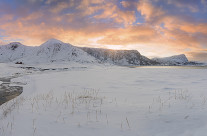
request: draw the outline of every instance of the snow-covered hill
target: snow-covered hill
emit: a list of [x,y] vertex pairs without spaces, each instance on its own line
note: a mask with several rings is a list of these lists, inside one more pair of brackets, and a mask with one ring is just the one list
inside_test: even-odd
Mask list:
[[14,42],[7,45],[1,46],[0,47],[0,61],[1,63],[12,62],[14,61],[22,58],[25,57],[26,53],[28,52],[30,47],[25,46],[20,43],[16,42]]
[[7,45],[3,46],[0,46],[0,62],[6,63],[7,62],[22,62],[27,64],[30,63],[41,63],[58,62],[67,61],[78,62],[85,63],[83,62],[89,63],[96,62],[96,59],[88,54],[82,50],[76,47],[66,43],[64,43],[58,40],[52,39],[49,40],[43,44],[37,47],[33,47],[25,46],[20,43],[11,43]]
[[83,63],[86,62],[90,63],[91,62],[95,62],[96,60],[95,58],[87,54],[87,53],[76,47],[71,45],[71,44],[64,43],[58,40],[54,39],[51,39],[49,40],[38,47],[35,47],[33,53],[30,57],[23,58],[22,61],[25,62],[30,62],[32,59],[32,62],[61,62],[66,61],[79,62]]
[[161,64],[162,65],[184,65],[188,63],[189,62],[187,58],[184,54],[180,54],[180,55],[171,56],[169,57],[159,58],[155,58],[151,59]]

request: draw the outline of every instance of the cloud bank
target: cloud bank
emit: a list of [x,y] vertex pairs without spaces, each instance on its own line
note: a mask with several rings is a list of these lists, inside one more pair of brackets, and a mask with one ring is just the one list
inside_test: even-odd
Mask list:
[[185,52],[191,59],[201,60],[205,60],[205,55],[198,55],[197,53],[206,54],[207,42],[207,0],[136,0],[4,0],[0,2],[0,41],[3,42],[19,41],[28,45],[39,45],[43,42],[51,38],[55,38],[79,46],[127,49],[138,49],[141,53],[150,57],[157,56],[167,56]]

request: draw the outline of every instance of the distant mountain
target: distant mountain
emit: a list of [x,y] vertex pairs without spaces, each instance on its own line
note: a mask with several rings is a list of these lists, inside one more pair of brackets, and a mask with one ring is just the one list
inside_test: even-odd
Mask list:
[[160,63],[160,65],[174,66],[175,64],[175,66],[184,65],[202,65],[204,64],[199,62],[193,61],[189,61],[185,55],[183,54],[179,54],[181,55],[176,55],[168,57],[158,58],[156,58],[150,59],[157,62],[158,63]]
[[11,62],[20,64],[24,63],[25,64],[41,63],[64,62],[68,62],[91,63],[108,63],[117,65],[128,66],[152,65],[196,65],[200,63],[194,62],[189,62],[187,58],[184,54],[168,57],[162,58],[158,58],[150,59],[142,55],[136,50],[116,50],[96,48],[78,47],[60,41],[55,39],[51,39],[41,45],[36,47],[27,46],[20,44],[22,43],[15,42],[5,45],[0,46],[0,63],[6,63]]
[[177,55],[168,57],[160,58],[155,58],[151,59],[163,65],[183,65],[187,63],[188,61],[187,57],[183,54],[179,55]]

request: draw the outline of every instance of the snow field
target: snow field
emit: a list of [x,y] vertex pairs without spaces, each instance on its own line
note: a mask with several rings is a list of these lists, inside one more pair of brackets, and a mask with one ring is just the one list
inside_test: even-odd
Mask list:
[[21,96],[1,106],[0,109],[1,120],[0,127],[0,135],[5,136],[25,136],[29,135],[40,136],[54,136],[59,135],[63,136],[74,135],[84,135],[88,136],[95,135],[111,135],[150,136],[175,136],[201,136],[206,134],[207,123],[207,118],[206,114],[207,110],[207,93],[206,89],[207,85],[206,69],[173,69],[167,68],[163,69],[155,68],[151,69],[143,68],[111,67],[107,67],[91,66],[90,69],[75,69],[70,71],[56,72],[46,72],[24,76],[11,80],[14,82],[19,82],[27,83],[24,87],[24,91]]

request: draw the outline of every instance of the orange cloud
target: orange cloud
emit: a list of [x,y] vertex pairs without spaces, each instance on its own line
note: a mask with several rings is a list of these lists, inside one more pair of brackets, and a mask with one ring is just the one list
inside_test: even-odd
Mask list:
[[150,41],[154,41],[158,36],[156,32],[152,27],[143,25],[139,25],[141,26],[130,26],[126,28],[113,30],[111,33],[107,34],[106,35],[104,38],[98,41],[101,44],[122,45],[124,45],[138,43],[145,43]]
[[202,33],[207,34],[207,23],[193,24],[187,23],[185,24],[180,26],[180,29],[187,32],[192,33],[198,33],[198,32]]
[[146,21],[152,23],[157,22],[155,21],[160,21],[161,19],[165,14],[165,13],[161,8],[153,6],[151,2],[148,0],[140,0],[139,4],[138,2],[137,10],[141,12],[141,15],[145,16]]
[[[5,37],[1,38],[4,41],[14,39],[22,39],[24,44],[31,45],[39,45],[49,39],[54,38],[79,46],[100,47],[130,49],[136,49],[147,55],[154,56],[158,54],[163,56],[167,56],[179,53],[183,53],[187,50],[194,51],[204,47],[201,46],[206,46],[207,40],[207,24],[200,22],[189,22],[182,16],[171,14],[160,6],[153,4],[153,2],[149,0],[140,0],[139,2],[133,1],[121,1],[121,6],[116,4],[119,1],[93,0],[82,0],[78,1],[70,0],[47,0],[45,2],[46,6],[27,14],[19,13],[16,19],[15,13],[5,14],[0,17],[0,30],[3,30]],[[137,12],[141,14],[142,18],[144,18],[143,22],[138,24],[136,21],[141,19],[137,16]]]
[[202,61],[200,62],[204,61],[202,62],[207,62],[207,51],[205,50],[201,51],[196,51],[186,52],[186,54],[190,60],[191,60]]
[[122,6],[126,8],[131,6],[131,2],[129,1],[123,1],[121,2]]

